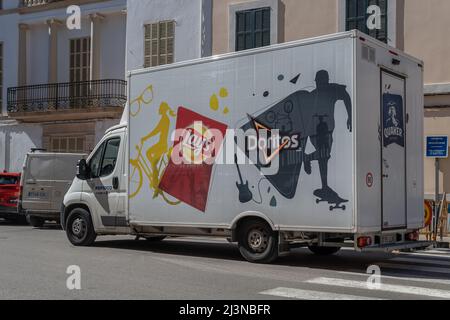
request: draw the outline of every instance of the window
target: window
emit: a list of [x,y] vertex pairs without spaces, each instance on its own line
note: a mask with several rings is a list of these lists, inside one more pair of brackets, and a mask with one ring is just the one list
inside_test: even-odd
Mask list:
[[75,82],[86,81],[90,80],[90,55],[91,51],[90,44],[90,37],[84,37],[86,38],[72,39],[70,41],[70,82]]
[[175,27],[175,21],[166,21],[157,23],[144,25],[145,30],[144,59],[144,67],[151,67],[173,63],[174,61],[174,49]]
[[[381,41],[386,42],[388,41],[387,32],[387,0],[346,0],[346,30],[351,30],[356,29],[361,31]],[[371,15],[367,13],[367,9],[372,5],[376,5],[380,7],[381,11],[381,29],[369,30],[367,26],[367,21],[370,16]]]
[[[70,82],[79,84],[70,86],[69,92],[70,96],[70,102],[72,107],[80,107],[84,104],[82,98],[87,96],[89,91],[89,86],[86,82],[90,80],[90,37],[84,37],[86,38],[72,39],[70,41]],[[79,83],[77,82],[83,82],[85,83]]]
[[0,115],[2,110],[3,94],[3,43],[0,43]]
[[103,143],[97,150],[94,155],[91,159],[89,163],[91,178],[98,178],[100,169],[99,171],[101,161],[103,154],[105,143]]
[[50,137],[50,152],[63,153],[84,153],[86,150],[85,146],[86,144],[85,137]]
[[120,138],[114,138],[107,141],[100,146],[94,155],[91,159],[89,165],[91,173],[91,178],[97,178],[104,177],[108,176],[113,173],[115,168],[119,150],[120,146]]
[[271,23],[270,19],[271,12],[271,8],[260,8],[258,9],[254,9],[236,12],[236,51],[238,51],[261,47],[270,45],[271,35],[270,27]]
[[19,177],[13,176],[0,176],[0,185],[16,185],[18,183]]
[[102,163],[100,175],[101,177],[108,176],[113,173],[115,168],[119,150],[120,144],[120,139],[111,139],[106,143],[106,147]]

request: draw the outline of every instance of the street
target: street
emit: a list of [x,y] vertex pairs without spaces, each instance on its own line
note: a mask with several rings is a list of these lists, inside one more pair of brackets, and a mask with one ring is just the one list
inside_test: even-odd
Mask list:
[[[333,299],[337,300],[394,299],[450,299],[450,250],[438,249],[419,253],[379,254],[361,254],[345,249],[335,256],[327,257],[314,256],[306,249],[294,250],[290,256],[281,258],[273,265],[256,265],[243,261],[236,246],[218,238],[208,240],[189,238],[170,239],[159,243],[152,243],[144,240],[136,241],[131,237],[99,237],[93,248],[75,248],[67,240],[64,232],[55,226],[49,225],[41,229],[34,229],[28,226],[11,225],[0,220],[0,299],[201,299],[231,299],[235,300],[250,299]],[[68,290],[66,286],[67,268],[73,264],[81,268],[81,290]],[[380,266],[382,272],[381,285],[378,289],[369,289],[367,285],[367,268],[372,265]]]

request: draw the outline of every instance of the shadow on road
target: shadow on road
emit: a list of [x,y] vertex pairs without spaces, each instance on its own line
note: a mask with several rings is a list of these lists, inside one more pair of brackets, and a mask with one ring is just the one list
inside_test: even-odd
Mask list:
[[10,220],[0,219],[0,226],[4,226],[25,227],[29,227],[29,226],[26,222],[20,221]]
[[[245,261],[241,256],[239,250],[235,244],[202,242],[186,240],[171,239],[155,243],[144,241],[127,240],[113,241],[100,241],[96,242],[95,247],[120,249],[179,256],[196,257],[221,260],[236,261]],[[281,257],[271,265],[298,268],[307,268],[332,271],[348,272],[366,275],[369,266],[385,263],[389,263],[391,259],[399,257],[399,254],[377,253],[359,253],[352,250],[343,250],[336,255],[328,256],[318,256],[313,254],[307,249],[294,249],[289,256]],[[405,278],[418,277],[426,279],[450,279],[449,274],[429,273],[416,270],[408,270],[400,274],[388,268],[382,268],[382,274],[385,276],[394,276],[398,278],[407,277]],[[431,259],[437,264],[444,259],[449,262],[450,258]],[[408,266],[408,263],[396,262],[397,264]],[[401,255],[401,257],[408,257],[408,255]]]
[[158,253],[170,255],[177,255],[215,259],[228,260],[235,260],[233,261],[243,260],[236,245],[232,244],[208,242],[188,241],[179,241],[175,239],[171,239],[159,242],[152,242],[144,240],[137,241],[133,240],[103,241],[97,241],[94,246],[97,247],[121,249],[137,251],[137,250],[152,253]]
[[54,223],[46,223],[43,227],[37,228],[31,227],[28,223],[24,221],[20,221],[10,220],[0,219],[0,226],[18,227],[29,228],[37,230],[54,230],[61,231],[62,227],[58,224]]

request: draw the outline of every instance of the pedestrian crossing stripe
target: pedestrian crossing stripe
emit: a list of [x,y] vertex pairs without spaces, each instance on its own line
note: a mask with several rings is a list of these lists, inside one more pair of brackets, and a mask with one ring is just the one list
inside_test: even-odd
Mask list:
[[259,294],[285,298],[304,300],[343,300],[347,301],[366,300],[384,300],[384,299],[368,297],[354,295],[340,294],[328,292],[315,291],[311,290],[296,289],[292,288],[285,288],[281,287],[275,289],[264,291]]
[[450,299],[450,291],[448,290],[433,289],[420,287],[397,285],[389,284],[385,284],[381,283],[379,289],[370,289],[366,281],[360,281],[331,278],[321,277],[310,280],[307,280],[306,283],[310,284],[327,286],[336,287],[341,287],[353,289],[360,289],[373,290],[374,292],[383,291],[402,294],[445,299]]
[[450,260],[442,260],[422,259],[412,258],[404,257],[406,258],[400,257],[396,258],[390,259],[390,261],[408,263],[419,264],[428,265],[432,265],[449,266],[450,268]]
[[[450,286],[450,280],[433,278],[414,277],[414,278],[410,277],[406,277],[402,274],[398,272],[389,272],[387,276],[385,271],[380,277],[381,279],[390,280],[404,281],[411,282],[416,282],[434,284],[446,285]],[[347,275],[357,277],[363,277],[367,280],[368,274],[355,271],[338,271],[339,274],[343,275]]]

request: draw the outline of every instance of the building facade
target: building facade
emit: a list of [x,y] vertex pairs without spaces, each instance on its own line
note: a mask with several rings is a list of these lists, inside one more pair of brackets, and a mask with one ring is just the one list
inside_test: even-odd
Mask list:
[[[358,29],[371,35],[424,61],[425,65],[425,135],[450,135],[450,42],[446,40],[450,31],[447,15],[450,11],[450,2],[445,0],[300,0],[213,0],[213,55],[312,37],[354,29]],[[435,191],[434,159],[425,159],[425,184],[426,196],[432,198]],[[440,191],[450,192],[450,159],[441,160],[441,182]],[[376,27],[372,31],[367,26],[372,14],[377,14],[380,18]],[[374,4],[379,12],[374,10]]]
[[33,148],[56,152],[91,152],[106,130],[120,121],[127,98],[126,74],[128,70],[138,69],[211,55],[211,0],[152,1],[134,0],[2,0],[0,10],[0,149],[0,170],[20,171],[25,155]]

